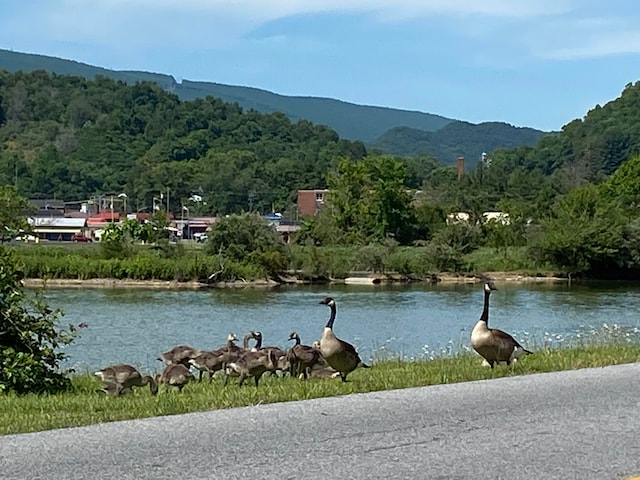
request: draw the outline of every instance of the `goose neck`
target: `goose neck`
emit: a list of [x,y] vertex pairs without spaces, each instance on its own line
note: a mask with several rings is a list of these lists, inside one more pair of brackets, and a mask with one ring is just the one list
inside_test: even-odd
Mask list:
[[329,305],[330,311],[330,316],[325,328],[332,329],[335,320],[336,314],[336,307],[334,303],[330,303]]
[[489,303],[490,291],[486,290],[484,293],[484,301],[483,310],[481,315],[480,320],[485,322],[488,327],[489,311]]

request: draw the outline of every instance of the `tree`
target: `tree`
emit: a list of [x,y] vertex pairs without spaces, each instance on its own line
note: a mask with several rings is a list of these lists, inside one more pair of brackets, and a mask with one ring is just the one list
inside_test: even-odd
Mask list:
[[603,202],[598,193],[598,188],[591,184],[574,189],[557,203],[551,216],[542,220],[540,234],[530,242],[532,249],[545,259],[563,268],[570,274],[603,273],[611,273],[612,269],[619,269],[624,262],[622,248],[627,219],[618,205]]
[[391,237],[403,244],[412,242],[416,219],[414,209],[411,203],[412,198],[404,184],[406,173],[406,164],[389,156],[376,156],[357,161],[345,159],[340,162],[336,171],[329,175],[328,181],[330,192],[328,199],[329,213],[335,224],[337,230],[343,233],[342,243],[362,244],[372,241],[379,241]]
[[13,238],[21,232],[29,230],[29,225],[27,221],[27,217],[29,213],[33,208],[26,199],[18,194],[13,186],[0,186],[0,239],[4,240]]
[[286,246],[282,238],[275,228],[262,217],[254,213],[245,213],[238,215],[230,215],[213,224],[207,240],[207,252],[213,255],[221,255],[232,260],[247,263],[254,263],[263,266],[268,274],[272,275],[286,268],[287,262]]
[[65,354],[58,351],[59,347],[71,343],[75,335],[75,328],[70,325],[67,330],[60,329],[58,325],[61,311],[51,309],[41,297],[31,298],[24,293],[21,281],[23,276],[10,252],[0,247],[0,391],[5,392],[12,391],[20,394],[29,393],[51,393],[65,389],[70,385],[69,379],[59,371],[60,362],[66,358]]

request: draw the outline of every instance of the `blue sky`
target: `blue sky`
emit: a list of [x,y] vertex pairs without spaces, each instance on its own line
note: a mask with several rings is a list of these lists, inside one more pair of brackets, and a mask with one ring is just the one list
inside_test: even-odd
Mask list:
[[500,121],[547,130],[557,130],[575,118],[582,118],[591,108],[617,98],[626,84],[638,80],[640,63],[640,4],[635,0],[401,0],[24,0],[18,1],[1,0],[0,48],[60,57],[116,70],[131,69],[170,74],[176,78],[255,87],[286,95],[329,97],[355,103],[424,111],[471,122]]

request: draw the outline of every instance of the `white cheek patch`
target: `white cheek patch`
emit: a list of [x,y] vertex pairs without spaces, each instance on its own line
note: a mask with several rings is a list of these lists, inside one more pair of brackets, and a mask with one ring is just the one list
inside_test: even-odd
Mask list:
[[333,306],[335,305],[335,301],[333,300],[331,300],[328,304],[329,306]]

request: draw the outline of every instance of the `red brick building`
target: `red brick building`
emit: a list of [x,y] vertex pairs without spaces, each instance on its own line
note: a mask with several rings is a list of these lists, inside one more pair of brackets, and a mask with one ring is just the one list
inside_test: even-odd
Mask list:
[[311,216],[315,215],[323,206],[325,204],[329,190],[325,189],[317,189],[313,190],[298,190],[297,204],[298,210],[298,214],[300,217]]

